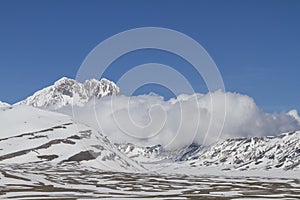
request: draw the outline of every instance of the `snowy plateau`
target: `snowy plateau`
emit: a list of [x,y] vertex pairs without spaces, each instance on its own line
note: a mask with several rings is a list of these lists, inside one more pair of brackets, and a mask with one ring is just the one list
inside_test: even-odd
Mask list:
[[[97,80],[93,79],[82,83],[66,78],[62,78],[50,86],[39,91],[22,101],[13,105],[0,102],[0,199],[67,199],[112,198],[119,199],[125,197],[130,199],[137,198],[170,199],[271,199],[299,199],[300,193],[300,131],[292,131],[273,136],[267,136],[240,138],[230,138],[205,146],[194,144],[175,150],[167,150],[160,144],[145,147],[129,143],[115,143],[100,131],[87,125],[76,122],[72,116],[56,112],[68,105],[83,106],[90,101],[112,95],[121,95],[120,89],[112,82],[106,79]],[[299,120],[297,112],[291,110],[290,115]]]

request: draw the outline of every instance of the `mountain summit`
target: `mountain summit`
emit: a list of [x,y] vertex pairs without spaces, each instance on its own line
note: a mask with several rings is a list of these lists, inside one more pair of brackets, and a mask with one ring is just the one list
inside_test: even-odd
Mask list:
[[68,105],[73,105],[82,106],[89,101],[94,98],[98,99],[105,96],[114,95],[119,95],[121,90],[117,87],[115,83],[104,78],[103,77],[100,81],[95,79],[87,80],[83,83],[80,83],[75,80],[64,77],[54,83],[54,85],[45,88],[36,92],[31,96],[20,102],[16,105],[23,104],[28,105],[36,107],[50,110],[54,110],[62,107]]

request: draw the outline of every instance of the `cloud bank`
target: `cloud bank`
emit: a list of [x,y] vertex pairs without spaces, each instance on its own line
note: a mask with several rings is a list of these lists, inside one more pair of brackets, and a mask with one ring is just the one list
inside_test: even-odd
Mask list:
[[[97,129],[116,143],[132,143],[146,146],[160,144],[169,149],[175,149],[184,147],[192,143],[203,144],[209,144],[220,139],[255,136],[259,136],[274,135],[289,131],[300,130],[299,122],[291,115],[287,113],[275,113],[271,114],[262,112],[257,106],[252,98],[248,96],[235,93],[216,91],[216,92],[205,94],[181,95],[174,99],[165,102],[161,96],[153,95],[146,95],[129,97],[125,96],[107,97],[91,102],[84,107],[74,107],[73,112],[76,121],[90,126]],[[60,111],[66,113],[71,113],[71,108]]]

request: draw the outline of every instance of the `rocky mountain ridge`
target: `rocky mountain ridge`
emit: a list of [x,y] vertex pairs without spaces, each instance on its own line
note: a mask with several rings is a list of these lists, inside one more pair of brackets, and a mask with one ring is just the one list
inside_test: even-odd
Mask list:
[[215,143],[215,144],[205,147],[195,144],[191,144],[190,146],[174,151],[166,151],[160,144],[152,147],[139,147],[132,144],[125,144],[117,145],[119,150],[133,159],[139,162],[144,163],[162,162],[171,161],[175,163],[185,163],[191,167],[219,166],[224,170],[243,170],[260,169],[264,170],[275,169],[291,170],[296,169],[300,169],[300,131],[293,132],[285,133],[278,136],[253,137],[249,138],[243,138],[229,139]]
[[103,77],[100,81],[95,79],[87,80],[83,83],[80,83],[75,80],[64,77],[54,83],[54,85],[45,88],[36,92],[31,96],[22,101],[17,103],[16,105],[27,105],[48,110],[54,110],[58,109],[67,105],[71,105],[82,106],[89,101],[93,99],[98,99],[105,96],[114,95],[119,95],[121,90],[117,87],[115,83],[104,78]]

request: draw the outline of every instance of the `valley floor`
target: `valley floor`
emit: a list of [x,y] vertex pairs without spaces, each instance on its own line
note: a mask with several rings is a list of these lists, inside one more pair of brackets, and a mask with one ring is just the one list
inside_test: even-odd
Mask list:
[[0,199],[18,199],[20,200],[31,199],[118,199],[122,198],[131,199],[214,199],[219,200],[232,199],[236,200],[241,199],[299,199],[300,193],[300,183],[299,179],[285,178],[286,179],[270,178],[241,177],[219,176],[205,176],[169,175],[159,175],[155,173],[121,173],[106,172],[93,168],[84,167],[81,165],[69,165],[29,164],[0,164]]

